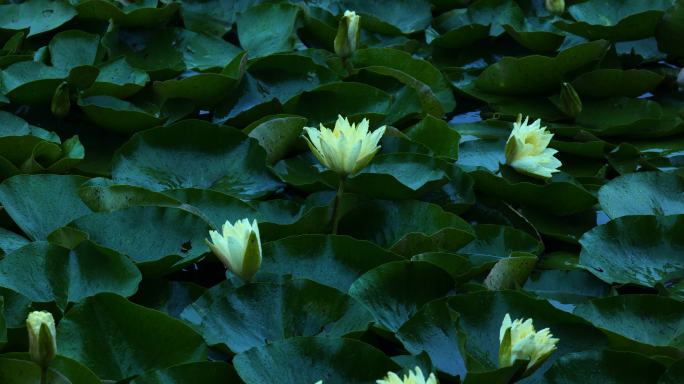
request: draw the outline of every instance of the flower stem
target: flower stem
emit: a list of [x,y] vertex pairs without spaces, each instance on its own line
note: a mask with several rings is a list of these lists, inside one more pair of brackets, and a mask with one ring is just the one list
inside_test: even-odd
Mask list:
[[46,365],[41,367],[41,376],[40,383],[43,384],[47,384],[48,382],[48,366]]
[[334,200],[334,202],[331,220],[332,222],[332,234],[337,234],[339,219],[339,214],[342,197],[344,190],[344,184],[345,178],[340,176],[338,190]]

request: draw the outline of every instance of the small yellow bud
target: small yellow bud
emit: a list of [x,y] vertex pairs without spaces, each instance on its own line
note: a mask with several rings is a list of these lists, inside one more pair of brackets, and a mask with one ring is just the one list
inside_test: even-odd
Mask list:
[[529,116],[522,122],[521,116],[519,116],[505,146],[505,153],[506,163],[512,166],[516,171],[533,177],[548,178],[554,173],[559,171],[558,168],[563,164],[553,156],[559,151],[548,147],[553,135],[546,131],[546,127],[541,127],[541,120],[537,119],[534,123],[528,124]]
[[353,11],[346,10],[338,25],[338,29],[337,34],[334,40],[334,49],[336,54],[341,57],[348,57],[359,47],[360,33],[360,17]]
[[349,123],[347,119],[339,116],[333,131],[320,124],[320,131],[312,127],[304,127],[309,138],[305,138],[312,152],[321,163],[329,169],[343,175],[357,172],[369,164],[374,156],[380,149],[378,143],[385,131],[385,125],[372,132],[368,132],[369,124],[368,119],[363,119],[358,125]]
[[206,243],[212,251],[223,264],[235,274],[245,281],[249,280],[256,273],[260,267],[262,258],[262,251],[259,231],[256,219],[250,224],[248,219],[237,220],[234,225],[227,221],[222,225],[222,233],[212,230],[209,232],[212,242],[205,239]]
[[57,349],[56,340],[56,331],[54,319],[51,313],[44,311],[34,311],[29,314],[26,322],[29,340],[29,351],[31,359],[42,367],[47,367],[51,360],[55,357]]
[[431,372],[427,379],[424,376],[420,368],[416,367],[413,371],[409,370],[409,374],[404,376],[402,380],[397,374],[389,371],[387,375],[384,379],[375,381],[378,384],[439,384],[434,374]]
[[511,321],[510,315],[506,314],[503,320],[500,333],[499,365],[502,367],[512,366],[517,360],[524,360],[528,361],[524,375],[526,376],[530,374],[550,356],[552,352],[556,350],[556,345],[559,339],[553,337],[548,328],[543,329],[537,332],[535,330],[532,319],[518,319]]
[[565,1],[563,0],[545,0],[545,4],[547,11],[551,13],[560,15],[561,14],[565,11]]

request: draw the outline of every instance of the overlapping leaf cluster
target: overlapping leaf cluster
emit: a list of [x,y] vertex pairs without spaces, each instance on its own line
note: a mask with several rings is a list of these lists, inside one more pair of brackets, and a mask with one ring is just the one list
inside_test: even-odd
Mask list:
[[[437,374],[442,383],[508,383],[520,379],[520,366],[502,368],[497,365],[499,327],[505,314],[533,319],[560,339],[557,351],[524,383],[684,383],[684,98],[675,79],[684,60],[684,2],[673,0],[568,1],[563,15],[549,14],[542,0],[324,0],[320,1],[196,0],[25,0],[0,4],[0,346],[0,382],[25,383],[38,379],[41,370],[27,359],[25,320],[30,309],[49,309],[58,320],[58,357],[51,366],[51,382],[89,384],[105,380],[144,383],[372,383],[386,374],[418,367]],[[331,211],[338,178],[318,164],[301,138],[302,127],[333,123],[338,114],[388,127],[380,152],[369,166],[347,180],[338,235],[331,235]],[[528,178],[503,165],[505,142],[518,113],[541,119],[555,136],[551,143],[563,165],[560,173],[545,181]],[[225,272],[203,242],[210,229],[246,217],[260,222],[264,258],[260,272],[246,285]],[[338,20],[347,8],[362,16],[361,48],[344,61],[332,52]],[[560,92],[570,87],[578,94],[571,106]]]

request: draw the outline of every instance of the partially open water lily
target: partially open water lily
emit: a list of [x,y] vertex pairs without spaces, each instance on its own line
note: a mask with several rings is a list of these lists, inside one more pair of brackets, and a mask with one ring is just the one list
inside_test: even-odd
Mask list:
[[392,372],[388,372],[387,376],[384,379],[375,381],[378,384],[437,384],[438,382],[434,374],[431,372],[427,378],[427,380],[418,366],[413,370],[409,370],[409,374],[403,376],[403,379],[399,377],[396,373]]
[[550,356],[552,352],[556,350],[556,345],[559,339],[553,337],[548,327],[537,332],[534,327],[532,319],[517,319],[512,321],[510,315],[506,314],[503,320],[500,333],[499,365],[502,367],[511,366],[518,360],[524,360],[528,361],[524,375],[529,375]]
[[358,48],[360,36],[360,17],[353,11],[346,10],[338,26],[338,30],[334,42],[334,49],[336,54],[341,57],[348,57]]
[[363,119],[359,124],[350,124],[347,118],[339,116],[332,131],[320,124],[320,130],[312,127],[304,127],[309,138],[305,137],[312,152],[321,163],[328,168],[342,175],[346,175],[357,172],[369,164],[380,148],[378,143],[385,131],[385,125],[369,133],[369,123],[367,119]]
[[544,178],[550,178],[552,174],[559,171],[558,168],[563,164],[553,156],[559,151],[548,147],[553,135],[546,130],[546,127],[541,127],[541,120],[539,119],[528,125],[529,117],[524,120],[519,116],[508,139],[505,148],[505,153],[506,163],[512,166],[516,171],[533,177]]
[[248,219],[237,220],[233,225],[228,220],[223,224],[221,233],[214,230],[209,231],[211,242],[205,239],[205,241],[211,250],[228,269],[244,280],[249,280],[258,270],[261,264],[262,256],[262,249],[257,221],[255,220],[250,224]]

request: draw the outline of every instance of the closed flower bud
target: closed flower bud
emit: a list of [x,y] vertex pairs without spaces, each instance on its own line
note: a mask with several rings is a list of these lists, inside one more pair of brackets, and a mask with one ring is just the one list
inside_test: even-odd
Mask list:
[[559,106],[563,112],[567,115],[571,117],[577,117],[581,113],[582,109],[582,104],[581,100],[579,96],[574,89],[570,83],[563,82],[561,86],[560,101]]
[[545,4],[547,11],[551,13],[560,15],[561,14],[565,11],[565,1],[563,0],[545,0]]
[[409,370],[409,375],[404,375],[403,379],[396,374],[392,372],[388,372],[387,376],[384,379],[375,381],[378,384],[437,384],[438,382],[434,374],[431,372],[427,379],[424,376],[420,368],[416,367],[413,371]]
[[559,339],[553,337],[548,328],[536,332],[533,323],[532,319],[523,320],[519,319],[512,321],[510,315],[506,314],[503,320],[500,332],[499,364],[502,367],[512,366],[517,360],[523,360],[528,361],[524,374],[525,377],[530,374],[550,356],[552,352],[556,350],[556,345]]
[[262,252],[259,231],[256,219],[250,224],[248,219],[237,220],[234,225],[227,221],[222,225],[222,234],[212,229],[209,233],[212,241],[204,240],[212,251],[223,264],[235,274],[245,281],[249,280],[256,273],[260,267],[262,258]]
[[47,367],[51,360],[55,357],[57,349],[56,340],[56,331],[54,319],[51,313],[44,311],[34,311],[29,314],[26,322],[29,340],[29,352],[31,359],[42,367]]
[[360,17],[353,11],[346,10],[338,25],[338,30],[334,42],[334,49],[336,54],[341,57],[349,57],[358,48],[360,37]]
[[385,125],[372,132],[368,132],[369,124],[368,119],[363,119],[358,125],[349,123],[347,119],[339,116],[333,131],[320,124],[320,130],[310,127],[304,127],[309,138],[305,137],[312,152],[321,163],[329,169],[343,175],[354,173],[360,170],[370,163],[375,154],[380,150],[378,143],[385,131]]
[[505,153],[506,163],[513,167],[518,172],[534,177],[543,178],[547,178],[551,177],[553,173],[558,172],[558,168],[562,165],[560,161],[553,156],[559,151],[548,147],[553,134],[549,133],[546,128],[541,126],[541,122],[538,118],[533,124],[528,124],[529,116],[521,123],[521,116],[519,116],[505,146]]
[[69,92],[69,88],[67,82],[62,82],[57,88],[54,93],[51,102],[51,112],[57,117],[61,118],[65,116],[70,112],[71,104]]

